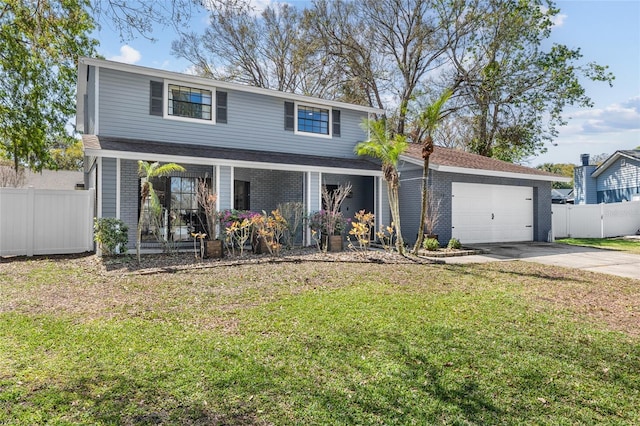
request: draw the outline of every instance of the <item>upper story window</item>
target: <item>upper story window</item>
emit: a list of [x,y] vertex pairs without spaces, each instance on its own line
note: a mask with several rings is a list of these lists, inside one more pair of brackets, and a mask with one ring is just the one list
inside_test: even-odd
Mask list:
[[150,114],[160,116],[169,119],[209,124],[222,123],[228,123],[227,93],[211,87],[186,84],[174,81],[158,81],[150,80]]
[[307,104],[300,104],[292,102],[285,102],[285,130],[294,131],[295,133],[308,134],[324,137],[340,137],[340,111]]
[[212,91],[198,88],[168,84],[168,115],[173,116],[197,119],[208,120],[212,120]]
[[302,105],[298,105],[297,112],[297,130],[300,132],[307,132],[325,135],[329,135],[329,129],[330,111],[331,110]]

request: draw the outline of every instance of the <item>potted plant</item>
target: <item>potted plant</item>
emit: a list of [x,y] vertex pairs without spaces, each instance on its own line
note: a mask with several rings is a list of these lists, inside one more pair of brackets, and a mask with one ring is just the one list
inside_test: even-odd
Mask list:
[[206,235],[205,248],[204,252],[206,257],[215,258],[219,258],[223,257],[223,241],[217,238],[217,216],[216,207],[217,195],[209,190],[204,179],[198,179],[196,196],[198,204],[200,205],[204,212],[206,223]]
[[322,248],[326,251],[342,251],[343,247],[343,233],[347,225],[347,221],[340,211],[336,213],[326,210],[321,210],[310,215],[309,220],[309,227],[314,231],[321,236],[321,242]]
[[310,215],[308,225],[315,234],[320,236],[319,240],[324,251],[343,251],[343,234],[346,228],[348,220],[343,215],[340,211],[341,204],[351,193],[352,187],[349,183],[344,186],[341,185],[334,190],[330,192],[325,185],[322,189],[322,199],[326,209],[321,210]]
[[338,212],[338,213],[330,215],[330,220],[331,224],[332,232],[328,233],[328,250],[332,252],[338,252],[343,250],[344,237],[343,233],[346,228],[347,222],[342,213]]

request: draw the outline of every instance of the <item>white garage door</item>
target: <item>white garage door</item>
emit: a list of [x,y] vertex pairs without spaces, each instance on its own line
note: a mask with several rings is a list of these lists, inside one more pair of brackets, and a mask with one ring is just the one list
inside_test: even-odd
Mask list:
[[533,187],[525,187],[466,183],[454,182],[452,186],[452,236],[460,240],[463,244],[474,243],[498,242],[533,241]]

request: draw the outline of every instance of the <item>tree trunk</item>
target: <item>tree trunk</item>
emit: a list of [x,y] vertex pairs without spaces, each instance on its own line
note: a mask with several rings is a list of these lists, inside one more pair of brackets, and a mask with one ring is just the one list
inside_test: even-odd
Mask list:
[[140,212],[140,217],[138,222],[137,237],[136,246],[136,250],[138,263],[139,265],[141,260],[140,257],[141,233],[142,223],[143,215],[142,217],[142,212]]
[[[141,199],[138,224],[137,234],[136,249],[138,263],[139,265],[141,261],[140,257],[141,239],[141,233],[143,221],[143,207],[146,200],[146,197]],[[145,189],[143,188],[142,192],[145,193]]]
[[392,216],[392,220],[396,231],[396,247],[400,255],[404,255],[404,243],[403,238],[401,232],[400,215],[399,206],[398,187],[391,182],[388,181],[389,202]]
[[423,171],[421,201],[421,208],[420,221],[418,233],[415,244],[413,250],[413,254],[417,255],[419,250],[423,244],[424,236],[424,225],[427,212],[428,198],[428,169],[429,165],[430,155],[429,155],[424,158]]

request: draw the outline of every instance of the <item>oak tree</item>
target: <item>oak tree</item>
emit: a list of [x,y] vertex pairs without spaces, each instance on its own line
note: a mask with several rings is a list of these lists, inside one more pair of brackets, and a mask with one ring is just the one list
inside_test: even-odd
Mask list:
[[93,55],[95,43],[88,35],[94,27],[94,22],[88,12],[88,3],[84,0],[5,0],[0,7],[0,155],[12,160],[16,171],[22,164],[38,171],[52,164],[49,148],[72,142],[68,127],[70,118],[75,111],[76,62],[79,55]]

